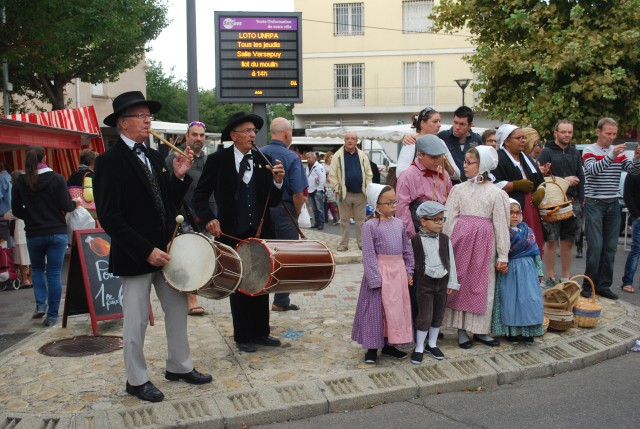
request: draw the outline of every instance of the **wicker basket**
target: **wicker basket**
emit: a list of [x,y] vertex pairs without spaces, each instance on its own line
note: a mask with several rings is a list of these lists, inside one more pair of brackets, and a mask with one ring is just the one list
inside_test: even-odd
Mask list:
[[574,215],[572,202],[567,199],[566,195],[566,191],[569,187],[569,182],[559,177],[551,176],[545,178],[545,183],[540,185],[538,189],[545,188],[545,195],[542,201],[538,207],[541,219],[545,222],[555,222],[570,218]]
[[595,296],[595,286],[592,280],[588,276],[580,275],[576,275],[571,278],[571,280],[578,278],[584,278],[590,283],[592,291],[591,296],[591,300],[580,300],[573,309],[576,325],[582,328],[592,328],[596,326],[601,315],[602,305],[596,303]]
[[544,307],[571,311],[578,301],[580,294],[581,287],[578,283],[572,280],[567,280],[569,281],[562,282],[551,288],[543,292],[543,299]]
[[543,335],[547,333],[548,329],[549,328],[550,320],[548,317],[544,316],[543,323]]
[[571,311],[558,309],[546,308],[544,310],[544,314],[549,320],[549,329],[556,331],[565,331],[573,327],[574,327],[574,315]]

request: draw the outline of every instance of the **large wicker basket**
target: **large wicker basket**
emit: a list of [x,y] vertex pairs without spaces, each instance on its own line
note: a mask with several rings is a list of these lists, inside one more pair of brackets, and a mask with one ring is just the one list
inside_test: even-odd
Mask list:
[[545,308],[551,308],[571,311],[578,301],[581,289],[579,284],[572,280],[567,280],[569,281],[562,282],[551,288],[544,291],[543,294],[543,303]]
[[550,323],[550,319],[546,316],[544,316],[543,323],[543,335],[547,333],[549,326]]
[[567,199],[566,192],[569,187],[569,182],[559,177],[551,176],[545,178],[545,183],[540,185],[538,189],[545,188],[545,195],[542,201],[538,207],[541,219],[545,222],[555,222],[570,218],[574,215],[572,202]]
[[577,326],[583,328],[592,328],[596,326],[601,315],[602,305],[596,303],[595,296],[595,286],[592,280],[588,276],[580,275],[576,275],[569,280],[573,280],[579,278],[584,278],[590,283],[592,292],[590,300],[579,300],[573,310],[575,321]]

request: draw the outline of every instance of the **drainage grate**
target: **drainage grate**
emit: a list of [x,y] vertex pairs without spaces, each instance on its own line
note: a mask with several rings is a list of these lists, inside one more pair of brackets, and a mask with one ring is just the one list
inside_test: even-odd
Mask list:
[[122,337],[116,336],[78,336],[48,343],[42,346],[38,351],[43,355],[55,357],[69,357],[88,356],[98,354],[108,353],[122,348]]

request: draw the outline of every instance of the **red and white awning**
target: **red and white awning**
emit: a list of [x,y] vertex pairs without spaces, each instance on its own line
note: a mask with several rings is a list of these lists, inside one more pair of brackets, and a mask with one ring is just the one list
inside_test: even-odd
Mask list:
[[105,151],[97,118],[93,105],[80,108],[37,113],[15,114],[0,118],[0,160],[7,164],[13,169],[23,169],[26,146],[37,145],[45,148],[47,155],[47,162],[51,168],[67,177],[78,168],[80,149],[90,148],[100,153]]

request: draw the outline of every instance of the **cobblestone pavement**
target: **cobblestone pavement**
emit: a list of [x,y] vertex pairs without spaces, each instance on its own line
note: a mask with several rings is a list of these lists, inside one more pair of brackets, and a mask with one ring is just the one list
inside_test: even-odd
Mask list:
[[[166,396],[165,402],[154,404],[144,403],[124,392],[125,376],[122,351],[83,357],[47,357],[37,351],[46,343],[81,335],[91,335],[89,315],[71,316],[65,330],[59,325],[47,329],[30,319],[33,299],[31,290],[0,292],[0,333],[33,333],[28,337],[0,353],[0,427],[101,428],[176,427],[233,427],[302,418],[334,411],[363,408],[377,404],[445,391],[472,389],[479,386],[509,383],[519,379],[546,376],[587,366],[626,352],[640,334],[640,314],[638,307],[622,301],[597,300],[604,306],[600,323],[593,329],[576,328],[560,333],[549,333],[530,346],[505,344],[493,349],[477,343],[471,350],[458,349],[453,329],[444,329],[445,339],[438,343],[447,358],[441,362],[428,358],[419,366],[382,357],[375,366],[364,364],[362,348],[350,340],[351,328],[362,272],[361,264],[338,264],[334,281],[323,291],[292,294],[292,301],[301,307],[301,311],[271,312],[272,334],[283,341],[282,348],[262,348],[256,353],[239,353],[235,347],[228,301],[199,299],[208,314],[189,318],[190,342],[196,368],[213,375],[214,382],[202,387],[164,380],[166,348],[163,316],[158,300],[154,297],[155,326],[148,327],[145,349],[151,379]],[[100,335],[122,335],[122,320],[98,322]],[[315,231],[308,234],[309,238],[323,239],[334,250],[340,237]],[[357,259],[359,252],[352,251],[346,257]]]

